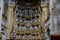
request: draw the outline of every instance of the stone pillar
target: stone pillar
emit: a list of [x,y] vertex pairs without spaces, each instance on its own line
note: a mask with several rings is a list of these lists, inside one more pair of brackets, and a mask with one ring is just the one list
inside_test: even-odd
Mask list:
[[[44,5],[42,5],[42,27],[43,27],[43,30],[45,37],[48,37],[49,35],[47,34],[48,32],[46,33],[47,30],[46,29],[47,29],[46,24],[49,25],[47,24],[48,21],[45,23],[45,21],[47,20],[48,17],[49,17],[49,4],[44,4]],[[47,38],[45,38],[47,40]],[[49,26],[48,26],[49,27]],[[47,36],[46,36],[47,35]],[[50,38],[50,37],[49,37]],[[50,39],[49,39],[50,40]]]
[[0,40],[2,40],[2,38],[1,27],[2,18],[3,8],[3,0],[0,0]]
[[7,33],[6,38],[9,39],[10,39],[10,33],[12,29],[13,25],[13,13],[14,5],[10,4],[8,6],[8,15],[7,13],[8,23],[7,31],[6,35]]
[[2,13],[3,9],[3,0],[0,0],[0,33],[1,31],[1,27],[2,15],[3,11]]

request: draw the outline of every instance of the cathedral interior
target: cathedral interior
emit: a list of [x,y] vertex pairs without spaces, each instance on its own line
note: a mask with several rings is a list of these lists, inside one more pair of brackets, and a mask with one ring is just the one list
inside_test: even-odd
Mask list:
[[59,1],[55,0],[0,0],[0,40],[59,40],[60,38],[60,21],[59,23],[60,19],[60,13],[59,15],[60,10],[59,12],[60,8],[59,10],[60,5],[59,7],[60,3],[59,5],[60,1],[58,0]]

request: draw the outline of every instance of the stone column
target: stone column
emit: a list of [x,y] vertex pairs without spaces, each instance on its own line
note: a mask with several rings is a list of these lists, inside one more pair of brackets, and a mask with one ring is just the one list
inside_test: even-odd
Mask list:
[[6,38],[9,39],[10,39],[10,33],[12,29],[13,25],[13,13],[14,5],[10,4],[8,6],[8,15],[7,13],[8,23],[7,31],[6,35],[7,33]]
[[3,8],[3,0],[0,0],[0,40],[2,40],[2,38],[1,27],[2,18]]

